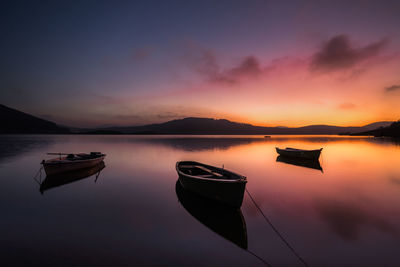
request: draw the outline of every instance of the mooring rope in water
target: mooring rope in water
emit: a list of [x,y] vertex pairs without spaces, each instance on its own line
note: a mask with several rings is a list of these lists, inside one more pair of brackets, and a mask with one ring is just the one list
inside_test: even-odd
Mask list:
[[324,158],[322,152],[320,158],[321,156],[321,161],[323,167],[324,165]]
[[250,254],[258,259],[262,262],[267,266],[272,267],[272,265],[262,258],[253,252],[249,250],[244,250],[246,251]]
[[295,250],[288,242],[283,236],[276,228],[263,212],[256,202],[255,201],[250,193],[246,187],[246,191],[252,201],[256,207],[260,212],[263,216],[264,218],[271,227],[273,230],[280,238],[293,253],[304,265],[308,267],[309,266],[306,262]]
[[[40,186],[41,182],[41,171],[43,168],[43,164],[39,169],[37,173],[36,173],[33,178]],[[36,179],[39,174],[40,174],[40,180],[39,181]]]
[[95,181],[94,182],[96,183],[101,171],[101,170],[96,174]]

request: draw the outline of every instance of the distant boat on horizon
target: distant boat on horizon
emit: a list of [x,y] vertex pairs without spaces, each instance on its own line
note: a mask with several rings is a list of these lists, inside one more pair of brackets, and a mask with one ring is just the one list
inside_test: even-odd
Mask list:
[[282,149],[276,147],[276,151],[279,155],[287,157],[300,158],[310,159],[317,160],[319,157],[323,148],[318,149],[314,150],[307,150],[292,148],[286,147],[288,148]]

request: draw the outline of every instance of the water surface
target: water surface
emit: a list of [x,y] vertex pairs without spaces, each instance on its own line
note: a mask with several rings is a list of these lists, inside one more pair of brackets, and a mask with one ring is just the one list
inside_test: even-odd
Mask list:
[[[400,266],[400,145],[384,139],[353,138],[334,136],[273,136],[269,139],[258,136],[58,136],[22,135],[17,136],[0,136],[0,209],[2,213],[0,224],[0,265],[83,266],[185,265],[198,266],[263,266],[267,263],[273,266],[303,266],[301,262],[266,221],[249,197],[245,195],[241,210],[237,212],[221,212],[197,206],[177,188],[176,160],[194,160],[226,168],[248,177],[247,189],[268,219],[302,259],[312,266]],[[40,167],[41,160],[48,158],[45,152],[84,152],[99,151],[107,154],[105,165],[100,174],[43,190],[38,183],[45,179],[44,173],[33,179]],[[323,148],[319,166],[277,159],[275,147]]]

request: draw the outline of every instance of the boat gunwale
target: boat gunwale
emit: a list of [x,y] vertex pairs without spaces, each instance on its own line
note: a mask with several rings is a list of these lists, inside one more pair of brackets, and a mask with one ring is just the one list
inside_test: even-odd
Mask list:
[[87,159],[70,160],[64,160],[66,159],[60,160],[56,160],[56,158],[50,159],[43,162],[41,163],[44,165],[53,165],[64,164],[68,164],[79,163],[88,162],[101,159],[103,161],[106,155],[107,154],[103,154],[99,157]]
[[284,149],[277,147],[275,147],[276,149],[281,151],[296,152],[319,152],[317,151],[321,152],[323,149],[324,148],[309,150],[302,149],[290,148],[284,148]]
[[247,177],[244,176],[233,172],[228,170],[223,169],[225,171],[240,177],[239,179],[226,179],[210,178],[195,176],[183,173],[179,168],[179,164],[183,163],[184,162],[190,162],[205,166],[214,168],[221,169],[217,167],[205,164],[199,162],[191,161],[177,161],[176,165],[176,169],[179,175],[180,175],[192,178],[193,179],[202,180],[219,182],[226,183],[247,183]]

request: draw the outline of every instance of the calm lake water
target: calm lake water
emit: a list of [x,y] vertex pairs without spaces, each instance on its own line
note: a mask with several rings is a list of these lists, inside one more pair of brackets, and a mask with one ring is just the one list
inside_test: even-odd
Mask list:
[[[295,253],[311,266],[400,266],[400,145],[388,140],[331,136],[273,136],[267,139],[260,136],[49,136],[22,135],[18,136],[0,136],[0,230],[0,266],[49,266],[137,266],[160,265],[211,266],[303,266]],[[233,213],[204,208],[195,204],[176,184],[178,177],[174,166],[177,160],[194,160],[223,167],[248,177],[247,189],[268,219],[293,250],[286,245],[245,193],[242,209]],[[100,151],[107,154],[105,166],[96,179],[96,175],[41,191],[39,183],[45,179],[44,172],[36,176],[42,159],[49,159],[45,152],[85,152]],[[277,161],[276,147],[323,148],[319,164],[303,168],[304,163]]]

